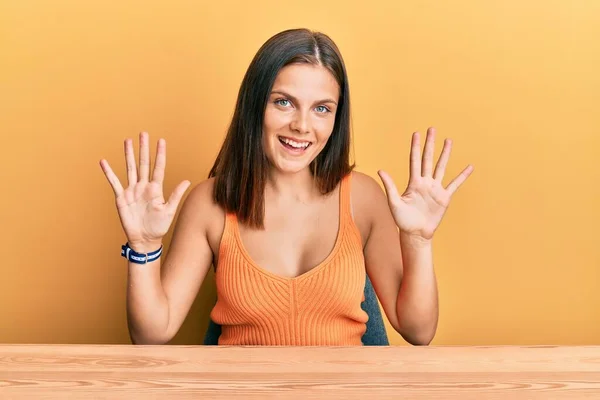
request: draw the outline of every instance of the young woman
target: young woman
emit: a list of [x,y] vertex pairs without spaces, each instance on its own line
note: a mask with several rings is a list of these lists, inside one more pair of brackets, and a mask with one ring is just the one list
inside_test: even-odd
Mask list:
[[128,185],[125,189],[105,159],[99,162],[115,194],[117,210],[127,239],[121,254],[128,259],[127,315],[132,342],[140,344],[166,344],[179,330],[211,265],[216,267],[217,302],[210,317],[223,328],[218,344],[233,345],[360,345],[368,316],[360,307],[367,273],[390,323],[411,345],[428,345],[435,335],[438,318],[437,287],[432,258],[432,238],[454,193],[473,171],[471,165],[445,187],[442,182],[452,143],[447,139],[434,169],[434,129],[428,129],[421,160],[421,134],[413,133],[410,157],[410,177],[407,189],[400,195],[388,173],[379,171],[386,193],[370,176],[354,171],[349,159],[350,139],[350,108],[348,78],[342,56],[333,41],[326,35],[302,29],[284,31],[270,38],[259,50],[250,65],[241,84],[233,119],[209,178],[193,188],[183,204],[166,257],[162,257],[162,240],[170,227],[179,204],[191,182],[181,182],[165,203],[162,190],[166,160],[166,141],[159,139],[153,172],[150,176],[149,136],[144,132],[139,135],[139,169],[134,158],[132,139],[124,140]]

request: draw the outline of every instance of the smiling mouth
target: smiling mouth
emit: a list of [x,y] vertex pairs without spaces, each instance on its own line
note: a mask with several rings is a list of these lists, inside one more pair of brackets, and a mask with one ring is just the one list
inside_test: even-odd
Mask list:
[[302,141],[296,141],[292,139],[286,137],[278,136],[278,138],[280,142],[285,148],[298,152],[302,152],[312,145],[312,142]]

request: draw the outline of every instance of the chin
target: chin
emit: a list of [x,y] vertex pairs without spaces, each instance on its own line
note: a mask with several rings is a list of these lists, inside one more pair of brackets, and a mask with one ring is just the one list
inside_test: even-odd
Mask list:
[[273,169],[280,173],[289,174],[295,174],[303,172],[304,170],[308,170],[311,162],[291,162],[287,160],[278,160],[274,162],[271,162]]

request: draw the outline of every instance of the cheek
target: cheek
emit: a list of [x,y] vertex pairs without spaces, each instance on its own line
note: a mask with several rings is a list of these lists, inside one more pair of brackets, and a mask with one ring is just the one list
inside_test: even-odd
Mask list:
[[327,142],[332,134],[334,127],[334,119],[332,118],[330,119],[324,119],[319,121],[318,125],[315,125],[315,133],[316,131],[318,141],[323,145]]
[[277,112],[277,110],[273,110],[268,107],[265,113],[263,121],[263,131],[268,134],[272,133],[278,130],[287,123],[284,113]]
[[277,144],[278,144],[277,133],[280,129],[281,125],[281,118],[278,112],[274,110],[269,110],[268,106],[263,119],[263,127],[262,142],[264,151],[267,158],[272,161],[272,156]]

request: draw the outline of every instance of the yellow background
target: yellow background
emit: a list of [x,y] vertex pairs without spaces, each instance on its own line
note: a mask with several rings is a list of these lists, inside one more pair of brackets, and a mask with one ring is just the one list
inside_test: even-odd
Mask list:
[[[406,184],[410,133],[435,125],[441,137],[453,137],[455,145],[448,172],[453,177],[469,162],[475,165],[475,172],[457,193],[435,240],[435,259],[440,291],[440,324],[434,344],[597,344],[600,339],[600,169],[597,165],[600,141],[600,2],[592,0],[428,1],[318,2],[247,1],[1,1],[0,8],[0,130],[2,137],[0,216],[2,255],[0,290],[0,343],[128,343],[125,307],[126,263],[119,253],[124,238],[114,204],[113,194],[97,162],[106,157],[124,181],[123,138],[148,130],[154,147],[159,136],[168,139],[166,195],[184,178],[196,184],[205,178],[224,136],[244,71],[260,45],[274,33],[292,27],[307,27],[329,33],[343,51],[350,77],[355,135],[354,148],[358,169],[375,177],[378,168],[389,170],[401,191]],[[200,344],[213,301],[214,286],[210,273],[175,343]],[[397,334],[390,332],[392,343],[405,343]]]

